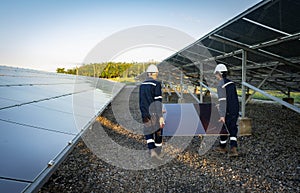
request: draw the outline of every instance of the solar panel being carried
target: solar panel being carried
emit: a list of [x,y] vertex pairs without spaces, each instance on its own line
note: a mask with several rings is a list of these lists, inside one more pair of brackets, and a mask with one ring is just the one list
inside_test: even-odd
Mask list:
[[71,149],[85,129],[89,127],[94,120],[120,91],[125,85],[106,80],[95,78],[67,75],[0,66],[0,128],[1,132],[0,139],[0,153],[1,157],[0,162],[0,192],[30,192],[38,189],[47,179]]

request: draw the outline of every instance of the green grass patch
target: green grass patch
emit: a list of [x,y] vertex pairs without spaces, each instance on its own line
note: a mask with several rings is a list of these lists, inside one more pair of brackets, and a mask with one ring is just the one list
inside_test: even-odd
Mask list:
[[[279,91],[264,91],[267,93],[275,97],[282,99],[287,97],[288,96]],[[298,92],[291,92],[290,95],[291,98],[294,98],[294,102],[296,103],[300,103],[300,93]],[[260,93],[256,92],[253,97],[254,99],[267,100],[272,100],[270,99],[269,98],[265,96]],[[242,95],[242,91],[240,90],[241,89],[237,90],[238,95],[240,96]],[[255,91],[251,91],[249,93],[251,94]]]

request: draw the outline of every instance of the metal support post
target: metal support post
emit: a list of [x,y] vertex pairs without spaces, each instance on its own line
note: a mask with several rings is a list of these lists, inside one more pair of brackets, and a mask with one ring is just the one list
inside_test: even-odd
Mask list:
[[181,71],[180,84],[181,94],[180,98],[182,102],[183,96],[183,72]]
[[[242,55],[242,82],[246,82],[246,73],[247,57],[247,51],[243,50]],[[246,117],[245,116],[245,112],[246,98],[246,89],[245,85],[242,84],[242,105],[241,109],[242,113],[242,118]]]
[[203,103],[203,87],[201,83],[203,83],[203,63],[200,63],[200,103]]

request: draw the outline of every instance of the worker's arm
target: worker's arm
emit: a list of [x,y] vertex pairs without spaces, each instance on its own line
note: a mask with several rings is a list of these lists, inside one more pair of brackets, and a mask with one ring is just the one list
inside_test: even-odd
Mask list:
[[219,109],[218,107],[220,118],[220,120],[218,121],[225,123],[226,107],[226,88],[222,88],[222,86],[220,83],[217,88],[218,97],[219,105]]
[[156,107],[156,114],[158,115],[159,119],[159,123],[161,128],[163,127],[165,123],[164,122],[163,114],[162,103],[162,94],[161,85],[162,84],[158,83],[155,88],[155,92],[154,96],[155,95],[154,99]]

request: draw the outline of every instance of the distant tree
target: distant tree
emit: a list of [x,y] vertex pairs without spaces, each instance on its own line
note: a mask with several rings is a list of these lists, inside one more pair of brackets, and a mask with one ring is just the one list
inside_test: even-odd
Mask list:
[[131,66],[133,65],[129,63],[119,63],[109,62],[105,67],[102,72],[100,77],[103,78],[112,78],[121,77],[123,76],[125,71]]
[[69,74],[77,75],[76,74],[76,68],[72,69],[68,69],[66,73]]
[[[124,78],[131,77],[135,77],[144,72],[150,64],[154,63],[155,62],[139,63],[135,62],[129,63],[113,62],[110,62],[106,63],[96,63],[86,64],[79,67],[78,68],[78,75],[96,77],[105,78],[126,77]],[[61,68],[57,68],[57,73],[61,73],[76,74],[76,68],[70,69]]]
[[65,68],[57,68],[56,71],[58,73],[66,73]]

